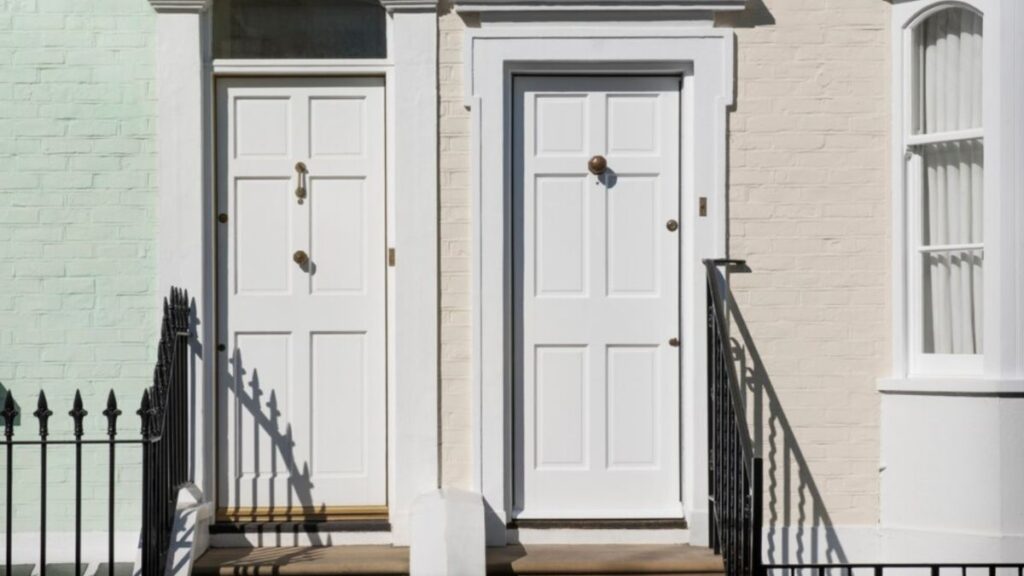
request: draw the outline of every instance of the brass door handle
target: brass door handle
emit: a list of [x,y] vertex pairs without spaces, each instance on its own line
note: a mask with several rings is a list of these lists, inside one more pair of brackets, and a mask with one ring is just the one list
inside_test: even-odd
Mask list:
[[309,257],[307,253],[303,250],[299,250],[294,253],[293,257],[293,261],[300,266],[305,266],[309,261]]
[[605,157],[600,155],[594,155],[588,162],[588,168],[591,173],[595,175],[599,175],[604,174],[607,169],[607,161]]
[[680,345],[680,341],[678,338],[674,337],[669,340],[669,345],[673,347],[679,347]]
[[305,185],[304,178],[308,171],[306,165],[302,162],[298,162],[295,166],[295,170],[297,175],[298,185],[295,191],[295,195],[297,198],[300,205],[307,198],[307,190]]

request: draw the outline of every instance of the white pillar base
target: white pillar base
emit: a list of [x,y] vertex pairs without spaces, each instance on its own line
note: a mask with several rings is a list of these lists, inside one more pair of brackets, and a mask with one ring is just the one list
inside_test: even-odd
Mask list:
[[426,493],[417,498],[412,507],[411,521],[410,571],[412,576],[442,576],[454,574],[467,575],[486,574],[486,553],[483,500],[481,494],[455,489],[445,489]]

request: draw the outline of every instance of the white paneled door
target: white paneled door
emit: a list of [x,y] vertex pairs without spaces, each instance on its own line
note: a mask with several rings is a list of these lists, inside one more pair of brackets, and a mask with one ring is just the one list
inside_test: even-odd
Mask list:
[[516,451],[516,514],[521,519],[582,518],[680,518],[680,392],[679,303],[680,79],[667,77],[520,77],[515,80],[513,201],[514,219]]
[[345,507],[386,506],[386,446],[384,88],[382,79],[224,79],[217,86],[218,141],[219,343],[224,346],[219,358],[218,423],[219,507],[227,512],[256,510],[304,514],[330,512]]

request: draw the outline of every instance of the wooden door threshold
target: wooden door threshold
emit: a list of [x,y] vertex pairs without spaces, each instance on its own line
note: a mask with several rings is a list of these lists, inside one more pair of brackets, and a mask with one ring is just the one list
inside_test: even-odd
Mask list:
[[216,514],[216,523],[278,523],[282,522],[309,523],[362,521],[371,522],[388,519],[388,506],[361,506],[359,507],[261,507],[239,508],[218,508]]
[[508,525],[508,529],[520,529],[535,530],[539,529],[604,530],[680,530],[689,528],[684,518],[667,518],[665,519],[514,519]]

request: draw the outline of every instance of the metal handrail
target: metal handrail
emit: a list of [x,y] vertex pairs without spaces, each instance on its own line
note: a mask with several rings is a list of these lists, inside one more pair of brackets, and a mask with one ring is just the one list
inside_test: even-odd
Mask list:
[[[746,417],[746,411],[734,362],[729,361],[725,363],[727,373],[727,387],[733,410],[736,417],[736,425],[741,434],[741,443],[746,461],[752,461],[756,455]],[[707,259],[703,261],[708,273],[708,285],[711,297],[709,307],[715,315],[714,319],[723,330],[727,327],[725,315],[719,304],[727,302],[718,285],[714,280],[714,271],[720,266],[746,266],[746,261],[737,259]]]
[[743,266],[744,260],[704,260],[707,279],[708,450],[709,498],[711,544],[716,554],[722,554],[726,575],[731,576],[760,576],[764,573],[761,555],[762,521],[763,462],[755,451],[747,423],[745,407],[731,347],[727,341],[726,315],[723,305],[727,301],[718,284],[725,282],[717,267],[726,265]]

